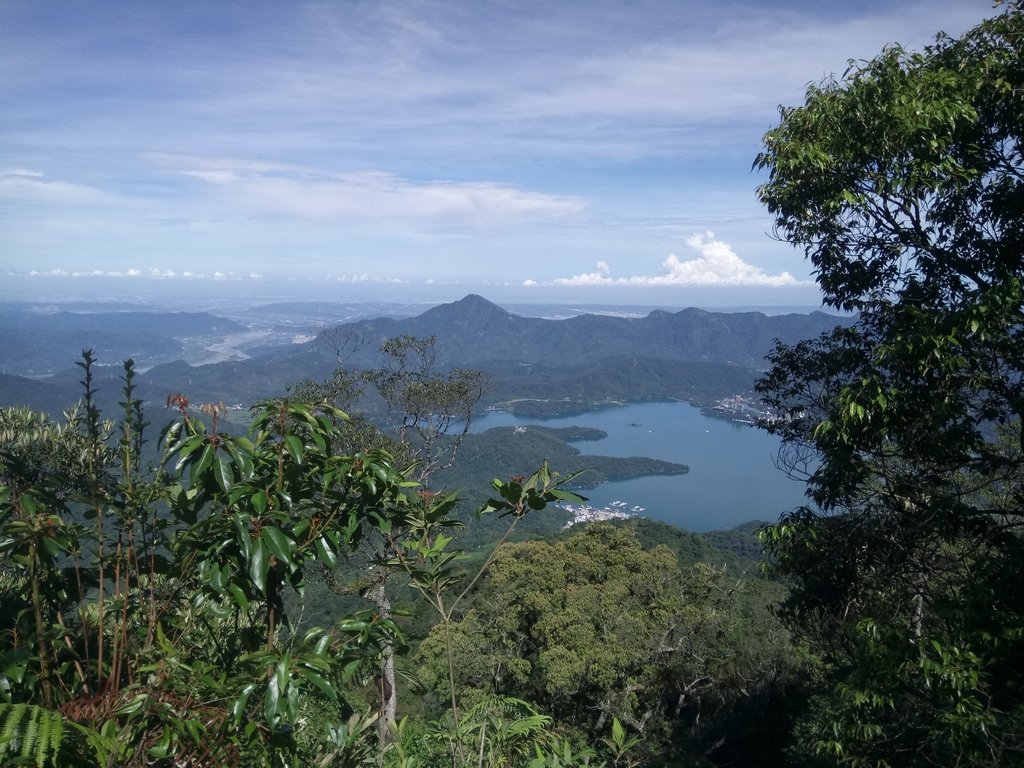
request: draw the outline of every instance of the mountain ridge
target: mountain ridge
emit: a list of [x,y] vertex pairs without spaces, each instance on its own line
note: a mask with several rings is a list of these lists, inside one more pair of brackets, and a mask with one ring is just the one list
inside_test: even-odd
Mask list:
[[[565,402],[568,410],[584,410],[602,402],[678,398],[707,404],[716,398],[749,391],[776,339],[789,343],[817,335],[846,321],[826,313],[770,315],[757,312],[719,313],[689,307],[675,312],[655,310],[641,318],[586,314],[559,320],[517,315],[474,293],[456,301],[438,305],[412,317],[361,319],[322,329],[313,340],[270,349],[248,359],[195,366],[179,361],[158,364],[139,376],[140,396],[161,403],[169,393],[181,391],[197,402],[249,403],[286,393],[289,386],[305,379],[321,380],[329,377],[337,367],[363,371],[381,365],[380,344],[395,336],[435,337],[436,365],[441,370],[457,367],[482,369],[494,379],[486,404],[505,402],[518,398]],[[67,370],[47,380],[62,390],[76,380],[71,359]],[[16,396],[18,387],[8,379],[4,398]]]

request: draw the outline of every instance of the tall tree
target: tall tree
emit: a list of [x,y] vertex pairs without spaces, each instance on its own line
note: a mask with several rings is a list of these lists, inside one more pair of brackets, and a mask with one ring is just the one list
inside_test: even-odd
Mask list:
[[[676,555],[664,546],[644,549],[631,528],[591,523],[572,536],[558,542],[534,541],[505,545],[499,549],[481,589],[459,620],[446,627],[438,625],[423,642],[418,655],[420,680],[441,698],[449,697],[452,685],[467,698],[490,694],[517,696],[535,702],[562,726],[584,731],[594,741],[616,720],[645,740],[648,754],[662,752],[663,765],[702,756],[714,762],[727,754],[755,766],[770,749],[762,740],[756,752],[743,752],[744,735],[720,726],[743,699],[764,702],[783,687],[799,662],[785,630],[766,611],[768,583],[736,576],[705,563],[681,572]],[[747,731],[758,730],[771,718],[748,713],[742,727]]]
[[898,765],[1008,764],[1022,760],[1024,597],[1022,418],[1024,414],[1024,246],[1024,16],[1013,7],[957,39],[943,37],[919,54],[891,46],[870,62],[852,63],[844,78],[809,87],[803,107],[781,109],[781,124],[767,133],[756,166],[770,173],[759,191],[781,238],[801,247],[813,265],[827,305],[859,313],[855,325],[791,347],[778,346],[759,388],[778,416],[765,425],[784,439],[793,467],[809,466],[808,493],[816,506],[793,513],[767,534],[781,571],[795,581],[787,612],[834,665],[836,694],[821,704],[819,722],[808,731],[818,751],[841,762]]
[[[471,424],[473,413],[482,395],[486,379],[482,372],[456,368],[445,371],[438,370],[435,353],[436,337],[399,336],[387,340],[378,348],[384,359],[380,367],[357,375],[339,367],[330,381],[320,383],[305,381],[295,386],[295,394],[304,401],[317,402],[325,400],[347,410],[363,395],[363,385],[369,383],[383,402],[384,417],[392,432],[383,432],[363,417],[347,417],[342,432],[345,450],[385,445],[420,483],[426,486],[435,472],[450,467]],[[394,572],[395,547],[411,535],[410,527],[396,526],[388,537],[366,536],[355,559],[359,565],[359,577],[354,581],[339,580],[337,569],[327,575],[330,588],[341,594],[357,593],[373,604],[376,613],[387,620],[392,618],[392,598],[388,587]],[[393,648],[383,648],[378,690],[381,700],[377,727],[380,743],[391,741],[397,709],[397,674]],[[330,339],[341,363],[348,345],[361,345],[362,339]]]
[[366,374],[385,403],[387,419],[403,447],[416,458],[418,479],[426,486],[434,473],[451,465],[463,439],[470,429],[473,414],[486,386],[486,378],[481,371],[457,368],[441,371],[436,366],[436,337],[420,338],[409,336],[400,336],[388,340],[379,347],[385,362],[380,368]]

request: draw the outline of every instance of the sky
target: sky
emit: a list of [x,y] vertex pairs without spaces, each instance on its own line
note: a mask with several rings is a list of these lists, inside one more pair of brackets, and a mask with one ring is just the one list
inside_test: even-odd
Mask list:
[[940,31],[957,36],[994,13],[990,0],[791,1],[679,0],[414,1],[342,0],[335,2],[111,0],[0,0],[0,299],[208,294],[448,301],[474,291],[497,301],[630,303],[686,306],[819,304],[820,296],[801,252],[770,237],[771,219],[755,198],[763,176],[751,169],[764,133],[777,122],[779,105],[799,105],[808,83],[844,72],[850,59],[869,59],[890,43],[920,50]]

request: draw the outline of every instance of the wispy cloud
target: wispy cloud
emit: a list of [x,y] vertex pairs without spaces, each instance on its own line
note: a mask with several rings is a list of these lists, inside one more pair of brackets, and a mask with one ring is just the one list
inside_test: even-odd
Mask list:
[[215,281],[234,280],[262,280],[264,275],[251,271],[245,274],[217,271],[206,273],[185,270],[178,272],[172,270],[153,267],[146,269],[130,268],[123,270],[71,270],[60,268],[45,270],[31,270],[27,272],[8,271],[9,276],[18,276],[56,278],[119,278],[161,280],[210,280]]
[[0,197],[17,201],[65,205],[97,204],[111,201],[112,197],[95,187],[54,179],[48,179],[44,173],[25,169],[17,169],[9,171],[0,171]]
[[335,282],[345,284],[363,284],[367,283],[382,284],[404,284],[410,281],[401,278],[387,277],[365,273],[336,276],[328,275],[326,279]]
[[527,286],[548,285],[587,287],[605,286],[654,287],[676,286],[731,287],[778,287],[812,285],[807,281],[800,281],[788,272],[776,274],[767,274],[760,268],[746,262],[736,255],[728,244],[715,239],[713,232],[691,235],[686,244],[701,255],[690,259],[682,259],[671,253],[663,262],[660,274],[647,276],[613,277],[608,263],[599,260],[595,271],[566,278],[559,278],[546,282],[528,280],[523,283]]
[[580,214],[585,206],[581,198],[542,193],[496,182],[415,181],[381,170],[339,173],[292,164],[279,164],[231,158],[160,155],[154,158],[169,171],[204,182],[210,192],[223,204],[248,214],[318,220],[383,220],[444,225],[491,226],[571,218]]

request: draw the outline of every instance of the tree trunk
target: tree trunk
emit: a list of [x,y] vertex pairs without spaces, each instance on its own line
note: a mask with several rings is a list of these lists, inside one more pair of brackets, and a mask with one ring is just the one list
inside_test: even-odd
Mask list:
[[[379,687],[381,698],[377,727],[378,737],[378,763],[382,765],[385,751],[392,741],[391,725],[396,719],[396,680],[393,648],[389,645],[382,650],[381,674]],[[381,567],[377,569],[376,579],[363,593],[363,597],[373,603],[380,618],[391,619],[391,604],[386,592],[386,584],[390,574],[386,568]]]

